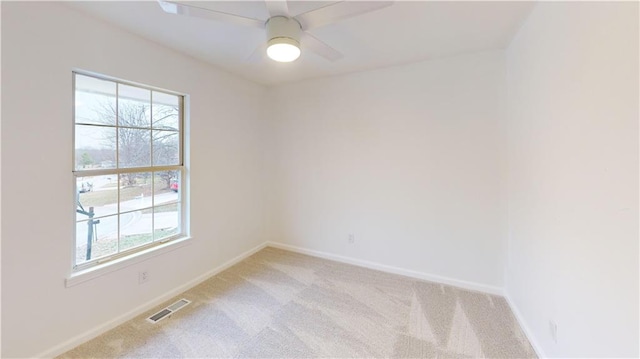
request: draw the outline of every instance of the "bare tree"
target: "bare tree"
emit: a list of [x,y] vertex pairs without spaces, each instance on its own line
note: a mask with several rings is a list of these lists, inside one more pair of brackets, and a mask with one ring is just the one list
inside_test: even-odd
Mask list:
[[[111,132],[104,138],[109,147],[118,152],[118,166],[126,168],[151,166],[153,160],[153,165],[164,165],[177,164],[179,159],[179,134],[178,129],[170,125],[178,117],[178,109],[173,106],[155,106],[152,117],[148,103],[132,101],[121,101],[117,107],[118,134]],[[95,111],[104,124],[112,124],[116,114],[116,105],[112,102],[101,104]],[[175,176],[174,171],[164,171],[157,174],[166,181],[166,187],[169,188]],[[136,184],[136,174],[124,174],[122,178],[125,186],[131,186]],[[153,120],[153,130],[150,124]]]

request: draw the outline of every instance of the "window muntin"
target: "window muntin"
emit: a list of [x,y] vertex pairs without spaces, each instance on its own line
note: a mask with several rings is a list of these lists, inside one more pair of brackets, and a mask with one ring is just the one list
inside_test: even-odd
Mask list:
[[74,248],[74,269],[83,269],[108,260],[121,257],[185,235],[185,216],[182,184],[185,173],[183,158],[183,110],[184,96],[167,91],[74,72],[74,191],[76,198],[76,222]]

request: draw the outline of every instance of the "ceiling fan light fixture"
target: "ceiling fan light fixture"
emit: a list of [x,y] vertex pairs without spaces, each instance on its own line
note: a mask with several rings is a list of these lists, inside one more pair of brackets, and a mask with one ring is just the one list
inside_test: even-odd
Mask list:
[[391,5],[396,0],[358,1],[339,1],[326,5],[319,5],[312,10],[292,15],[287,3],[295,0],[266,0],[266,7],[270,17],[266,22],[259,19],[229,13],[222,11],[184,3],[176,0],[157,0],[164,12],[172,14],[188,16],[252,27],[266,30],[266,47],[264,41],[253,54],[260,54],[261,59],[264,55],[264,49],[267,48],[267,56],[275,61],[286,62],[295,61],[300,55],[301,51],[300,42],[304,45],[305,51],[311,51],[330,61],[336,61],[343,57],[341,53],[308,33],[308,30],[336,22],[340,20],[377,10]]
[[298,41],[290,38],[282,37],[278,37],[272,39],[268,41],[267,53],[268,57],[275,61],[280,62],[290,62],[294,61],[299,58],[301,52]]
[[301,26],[295,19],[282,16],[274,16],[265,23],[267,39],[267,56],[272,59],[279,62],[290,62],[295,61],[301,54],[300,43]]

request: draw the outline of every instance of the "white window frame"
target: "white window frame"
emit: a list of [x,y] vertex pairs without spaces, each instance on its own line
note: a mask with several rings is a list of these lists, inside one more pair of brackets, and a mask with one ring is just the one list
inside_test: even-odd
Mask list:
[[[72,270],[71,278],[66,280],[74,279],[74,274],[79,274],[112,264],[119,267],[126,261],[137,262],[131,259],[152,256],[154,252],[164,252],[168,244],[178,243],[189,238],[188,208],[187,167],[185,163],[185,124],[187,95],[173,91],[80,70],[73,70],[72,75],[72,135],[73,213]],[[76,115],[75,111],[76,99],[76,75],[91,77],[102,80],[116,83],[116,114],[118,114],[118,90],[120,85],[131,86],[151,91],[150,108],[150,113],[153,114],[153,92],[159,92],[177,96],[179,100],[179,129],[178,133],[179,143],[179,163],[175,165],[169,165],[153,166],[153,141],[150,142],[151,150],[151,166],[119,168],[119,153],[118,148],[119,142],[116,136],[115,168],[109,169],[76,169]],[[119,184],[119,175],[126,173],[151,172],[153,177],[155,172],[180,171],[178,202],[180,207],[179,232],[171,236],[132,248],[119,251],[121,238],[119,220],[121,213],[126,213],[120,211],[120,193],[118,189],[118,210],[115,214],[118,218],[118,252],[111,255],[91,259],[80,264],[76,264],[77,221],[76,216],[78,187],[77,189],[78,178],[91,176],[110,175],[117,176]],[[91,125],[114,128],[117,136],[119,135],[118,128],[125,128],[129,126],[119,127],[117,116],[114,125]],[[150,209],[162,206],[167,203],[155,205],[153,195]],[[152,193],[156,181],[152,180]],[[85,280],[77,280],[73,282],[81,282]],[[154,220],[152,215],[152,224]]]

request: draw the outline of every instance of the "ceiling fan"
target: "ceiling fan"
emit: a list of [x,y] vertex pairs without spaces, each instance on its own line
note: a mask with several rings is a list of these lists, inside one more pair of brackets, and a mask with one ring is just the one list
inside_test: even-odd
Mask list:
[[355,16],[380,9],[391,5],[394,1],[344,1],[334,2],[314,10],[294,15],[289,12],[287,0],[264,0],[270,17],[266,20],[251,18],[214,10],[200,6],[174,1],[158,0],[161,7],[166,13],[190,16],[231,23],[238,25],[266,29],[266,42],[257,49],[257,53],[264,53],[265,48],[268,57],[279,62],[289,62],[294,61],[300,56],[301,48],[312,51],[330,61],[335,61],[344,57],[341,53],[308,33],[309,30]]

